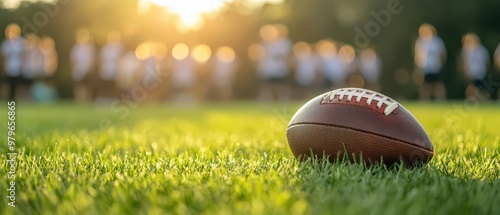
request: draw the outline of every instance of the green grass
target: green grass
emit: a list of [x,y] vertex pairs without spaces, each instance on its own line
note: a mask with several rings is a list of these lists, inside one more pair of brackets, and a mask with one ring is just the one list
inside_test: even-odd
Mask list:
[[[357,164],[296,162],[288,147],[285,132],[288,121],[301,104],[284,104],[266,105],[251,103],[215,104],[199,107],[143,106],[131,110],[130,115],[124,118],[107,108],[79,107],[69,104],[45,105],[18,104],[17,132],[19,159],[16,182],[16,209],[7,206],[6,145],[5,140],[6,126],[0,127],[2,167],[0,171],[0,214],[399,214],[500,214],[500,104],[481,104],[472,107],[463,102],[435,104],[423,103],[405,103],[406,107],[420,120],[434,143],[436,155],[427,167],[413,170],[398,167],[391,169],[377,167],[369,169]],[[99,123],[104,117],[113,122],[109,128],[99,129]],[[6,114],[6,105],[2,105],[0,113]],[[6,116],[0,116],[4,125]]]

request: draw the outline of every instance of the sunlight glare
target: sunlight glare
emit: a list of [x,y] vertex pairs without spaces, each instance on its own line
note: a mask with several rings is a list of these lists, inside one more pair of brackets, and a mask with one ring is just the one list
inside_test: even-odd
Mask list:
[[29,1],[33,3],[38,2],[42,2],[54,4],[58,3],[56,1],[58,0],[0,0],[0,8],[3,8],[11,10],[16,9],[21,6],[22,2],[25,1]]
[[[177,29],[182,32],[186,32],[192,30],[197,30],[203,26],[206,17],[213,17],[228,7],[232,3],[237,1],[235,0],[138,0],[138,7],[139,13],[146,13],[153,5],[164,8],[168,12],[178,16],[178,20],[176,24]],[[240,0],[238,3],[244,6],[250,10],[254,10],[257,8],[267,4],[274,4],[272,5],[282,4],[285,0]]]
[[184,27],[188,29],[196,29],[200,28],[203,24],[204,20],[204,16],[216,13],[223,9],[226,4],[232,0],[213,0],[209,1],[205,0],[191,0],[187,1],[173,0],[146,0],[153,4],[165,8],[169,12],[173,13],[179,16],[179,23],[177,23],[178,28]]

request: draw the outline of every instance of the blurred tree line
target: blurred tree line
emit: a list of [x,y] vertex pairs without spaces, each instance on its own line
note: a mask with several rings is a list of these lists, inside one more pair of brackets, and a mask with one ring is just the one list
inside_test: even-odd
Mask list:
[[[10,23],[18,23],[23,29],[23,34],[32,33],[42,36],[50,36],[54,38],[59,56],[59,68],[54,79],[63,97],[72,97],[71,89],[69,61],[69,53],[75,41],[73,32],[80,27],[87,27],[93,35],[95,43],[99,47],[105,43],[107,33],[112,30],[122,31],[125,47],[132,50],[139,43],[146,40],[153,40],[165,43],[170,49],[175,43],[182,42],[189,44],[205,43],[213,47],[224,45],[228,45],[234,48],[242,63],[238,78],[243,81],[237,85],[236,91],[241,98],[253,97],[257,80],[252,63],[246,58],[248,45],[259,41],[258,30],[263,24],[274,23],[282,23],[289,27],[290,38],[294,41],[316,42],[321,39],[328,38],[353,45],[358,49],[355,39],[358,33],[355,28],[364,30],[367,24],[374,21],[379,23],[379,29],[370,28],[377,33],[369,37],[369,45],[377,50],[383,61],[383,71],[381,80],[384,93],[397,97],[416,98],[417,90],[411,79],[413,68],[413,47],[420,24],[427,22],[432,24],[437,28],[439,36],[445,41],[448,54],[448,60],[444,69],[446,85],[451,99],[463,98],[465,83],[457,68],[457,60],[461,47],[461,37],[466,33],[472,31],[478,34],[492,56],[500,40],[500,0],[464,0],[460,1],[444,0],[384,0],[380,1],[362,0],[286,0],[281,5],[267,4],[252,11],[244,10],[244,6],[237,1],[232,3],[227,10],[222,10],[218,16],[207,19],[204,26],[199,30],[183,33],[176,30],[175,23],[177,19],[175,15],[166,14],[163,8],[153,8],[146,14],[138,14],[138,0],[59,0],[56,5],[40,2],[25,2],[16,10],[0,9],[0,29],[4,29]],[[374,15],[388,9],[396,3],[400,12],[392,15],[387,23],[378,22]],[[396,82],[394,74],[398,71],[407,71],[406,82]],[[5,39],[3,33],[0,38]]]

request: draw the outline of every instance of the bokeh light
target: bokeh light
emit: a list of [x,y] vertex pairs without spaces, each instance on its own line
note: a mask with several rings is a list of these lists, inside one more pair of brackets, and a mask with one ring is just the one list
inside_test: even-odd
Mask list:
[[21,33],[21,28],[16,24],[11,24],[6,28],[5,33],[6,38],[11,39],[17,38]]
[[273,41],[280,37],[280,32],[278,28],[274,25],[265,25],[261,27],[259,33],[261,38],[265,41]]
[[183,60],[188,57],[189,53],[189,49],[187,45],[183,43],[177,43],[172,49],[172,57],[177,60]]
[[311,47],[308,43],[304,42],[297,42],[293,47],[293,51],[294,55],[298,58],[305,58],[311,55],[312,49],[311,51]]
[[350,45],[344,45],[340,48],[339,53],[340,59],[346,63],[352,63],[356,57],[354,48]]
[[337,47],[335,43],[333,41],[324,39],[318,42],[315,47],[316,47],[316,50],[321,57],[326,58],[334,58],[337,54]]
[[195,61],[199,63],[205,63],[211,56],[211,51],[210,47],[204,44],[199,44],[201,45],[198,45],[193,49],[192,56]]
[[85,28],[81,28],[77,30],[76,35],[76,39],[77,43],[82,44],[86,43],[91,42],[91,38],[92,39],[89,31]]
[[140,44],[139,44],[136,49],[136,57],[141,60],[144,60],[148,58],[152,54],[151,45],[150,46],[149,42],[144,42]]
[[365,84],[365,80],[364,79],[361,75],[357,74],[353,74],[355,75],[350,76],[348,82],[349,87],[364,88]]
[[135,51],[136,57],[141,60],[144,60],[150,57],[153,57],[157,59],[162,59],[166,56],[167,52],[167,49],[165,45],[161,43],[157,42],[146,41],[138,45]]
[[224,63],[230,63],[234,61],[236,56],[234,51],[232,48],[225,46],[218,48],[216,54],[216,58],[220,61]]

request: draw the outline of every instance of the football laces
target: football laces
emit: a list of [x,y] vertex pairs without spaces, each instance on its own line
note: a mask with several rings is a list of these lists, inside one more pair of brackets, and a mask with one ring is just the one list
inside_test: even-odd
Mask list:
[[361,102],[361,98],[366,98],[366,104],[371,105],[373,101],[377,102],[376,108],[381,108],[383,104],[385,104],[384,115],[389,115],[399,106],[397,102],[393,101],[389,98],[373,91],[363,89],[355,88],[343,88],[330,92],[329,100],[332,101],[338,96],[338,99],[341,101],[345,99],[349,103],[353,98],[357,99],[354,101],[357,103]]

